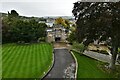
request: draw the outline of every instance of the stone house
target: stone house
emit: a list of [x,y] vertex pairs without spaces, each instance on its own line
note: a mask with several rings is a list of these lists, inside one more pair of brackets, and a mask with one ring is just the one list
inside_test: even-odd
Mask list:
[[48,28],[47,31],[47,42],[55,42],[56,41],[65,42],[65,41],[67,37],[66,35],[67,35],[65,32],[65,28],[61,25],[53,25],[52,28]]

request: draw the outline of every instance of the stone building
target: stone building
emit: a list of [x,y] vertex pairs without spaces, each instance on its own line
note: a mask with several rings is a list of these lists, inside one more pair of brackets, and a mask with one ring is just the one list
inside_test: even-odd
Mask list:
[[47,31],[47,42],[53,42],[57,41],[61,42],[65,42],[67,37],[66,35],[67,35],[65,32],[66,29],[61,25],[53,25],[53,27],[52,28],[48,28]]

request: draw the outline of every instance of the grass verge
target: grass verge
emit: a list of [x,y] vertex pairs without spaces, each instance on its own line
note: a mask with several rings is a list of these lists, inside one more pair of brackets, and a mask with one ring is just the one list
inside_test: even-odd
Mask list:
[[78,63],[78,67],[77,78],[110,78],[110,75],[103,71],[98,67],[98,65],[100,62],[86,56],[82,55],[81,55],[78,53],[74,51],[72,51],[77,59]]

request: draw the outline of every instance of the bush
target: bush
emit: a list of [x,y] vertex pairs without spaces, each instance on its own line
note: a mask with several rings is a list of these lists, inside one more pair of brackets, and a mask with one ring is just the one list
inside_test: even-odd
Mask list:
[[118,48],[118,53],[120,53],[120,48]]
[[67,39],[70,43],[74,43],[72,42],[76,41],[76,37],[75,32],[72,32]]
[[101,51],[97,51],[100,53],[109,55],[108,52],[104,50],[99,50]]
[[85,49],[85,45],[83,43],[79,43],[75,42],[73,44],[73,49],[74,49],[82,53]]

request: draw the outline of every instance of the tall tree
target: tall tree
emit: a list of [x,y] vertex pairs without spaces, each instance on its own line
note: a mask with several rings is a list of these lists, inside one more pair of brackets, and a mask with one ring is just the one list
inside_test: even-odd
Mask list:
[[[19,15],[15,10],[11,10],[11,13],[8,12],[8,16],[3,16],[2,14],[3,19],[2,20],[2,40],[3,44],[5,42],[14,42],[15,39],[13,39],[14,37],[12,35],[12,27],[14,27],[16,23],[19,19]],[[8,41],[8,39],[9,39],[9,40]]]
[[109,44],[111,47],[111,52],[112,54],[110,67],[111,69],[115,69],[115,65],[116,57],[117,54],[120,41],[120,32],[119,34],[120,26],[120,2],[81,2],[79,1],[74,3],[74,7],[72,12],[75,17],[76,21],[77,19],[76,25],[77,23],[77,30],[76,35],[78,35],[77,41],[81,42],[83,41],[86,46],[90,43],[96,40],[103,41],[107,41],[111,42]]
[[18,17],[20,15],[16,12],[18,11],[13,10],[12,9],[10,14],[8,11],[8,16],[14,17]]

